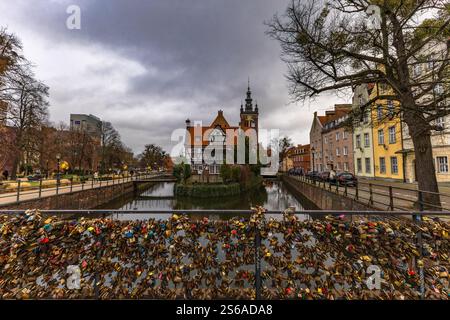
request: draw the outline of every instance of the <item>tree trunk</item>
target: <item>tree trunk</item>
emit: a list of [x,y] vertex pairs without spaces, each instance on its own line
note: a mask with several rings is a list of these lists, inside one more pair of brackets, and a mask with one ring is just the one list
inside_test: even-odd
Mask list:
[[414,146],[417,172],[418,188],[422,192],[423,206],[425,210],[441,210],[441,205],[439,193],[439,189],[437,181],[432,152],[431,134],[428,129],[426,133],[418,134],[413,134],[415,130],[410,130],[412,139]]
[[17,174],[19,163],[19,157],[17,154],[14,158],[12,166],[12,171],[10,175],[11,176],[11,180],[16,180],[17,178]]

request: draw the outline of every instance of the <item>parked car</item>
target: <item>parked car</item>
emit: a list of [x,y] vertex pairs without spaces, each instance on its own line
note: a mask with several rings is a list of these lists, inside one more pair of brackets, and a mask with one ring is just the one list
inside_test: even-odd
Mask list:
[[28,181],[38,181],[44,178],[44,175],[43,175],[39,173],[35,173],[37,174],[30,175],[27,177]]
[[294,175],[295,174],[295,170],[296,169],[292,168],[288,170],[288,174],[290,175]]
[[319,172],[317,171],[309,171],[306,175],[306,177],[312,180],[314,180],[318,181],[320,179],[319,174]]
[[352,186],[356,187],[358,183],[357,177],[352,174],[353,173],[343,172],[345,173],[341,173],[337,174],[336,179],[339,183],[339,185],[343,185]]
[[328,171],[324,171],[319,174],[319,181],[324,182],[329,182],[330,180],[330,172]]

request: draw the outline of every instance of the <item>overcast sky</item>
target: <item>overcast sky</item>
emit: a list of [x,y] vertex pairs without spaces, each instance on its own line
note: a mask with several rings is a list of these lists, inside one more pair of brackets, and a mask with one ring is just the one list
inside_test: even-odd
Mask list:
[[[309,104],[291,104],[285,79],[286,67],[280,59],[280,45],[265,34],[267,21],[276,13],[283,13],[290,0],[75,0],[0,0],[0,26],[6,27],[23,41],[26,57],[35,64],[37,77],[50,87],[50,120],[55,123],[68,122],[70,113],[90,113],[113,123],[120,133],[124,142],[138,154],[146,143],[157,143],[170,152],[173,143],[169,141],[173,129],[184,128],[186,118],[210,124],[220,108],[231,125],[237,125],[241,101],[245,98],[248,76],[254,96],[260,106],[260,128],[280,129],[282,135],[289,135],[296,144],[309,143],[309,129],[314,111],[324,112],[335,104],[345,102],[333,96],[324,96]],[[81,8],[81,30],[70,30],[66,28],[67,7],[74,4]]]

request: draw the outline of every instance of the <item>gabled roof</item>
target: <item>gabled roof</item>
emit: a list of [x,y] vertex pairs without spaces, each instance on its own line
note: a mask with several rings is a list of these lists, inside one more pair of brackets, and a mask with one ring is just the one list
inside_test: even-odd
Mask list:
[[[239,127],[230,126],[223,114],[223,110],[218,110],[218,114],[210,126],[191,126],[187,127],[187,131],[189,132],[191,140],[189,145],[195,145],[200,143],[195,141],[195,133],[200,134],[201,132],[202,137],[201,146],[207,146],[211,143],[208,139],[209,135],[216,129],[220,129],[226,134],[226,129],[239,129]],[[232,142],[227,136],[227,145],[233,144],[237,144],[237,137],[234,138]]]
[[214,128],[218,126],[219,126],[223,129],[227,129],[231,127],[225,118],[222,110],[219,110],[217,117],[214,120],[210,126],[210,127]]

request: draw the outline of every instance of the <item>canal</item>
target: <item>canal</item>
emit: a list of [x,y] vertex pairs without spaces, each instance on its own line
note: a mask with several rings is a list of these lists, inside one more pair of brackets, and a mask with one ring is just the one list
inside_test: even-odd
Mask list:
[[[295,195],[283,182],[276,180],[264,180],[264,186],[259,189],[244,193],[239,196],[216,198],[196,198],[174,197],[174,182],[157,183],[139,194],[129,194],[116,199],[98,208],[99,209],[130,210],[193,210],[247,210],[256,206],[261,206],[269,210],[284,210],[290,207],[294,207],[297,211],[301,211],[305,209],[317,209],[307,200]],[[118,214],[113,218],[131,220],[149,218],[141,214]],[[208,218],[217,219],[227,219],[232,217],[222,214],[211,214]],[[165,215],[152,215],[156,218],[165,218]]]

